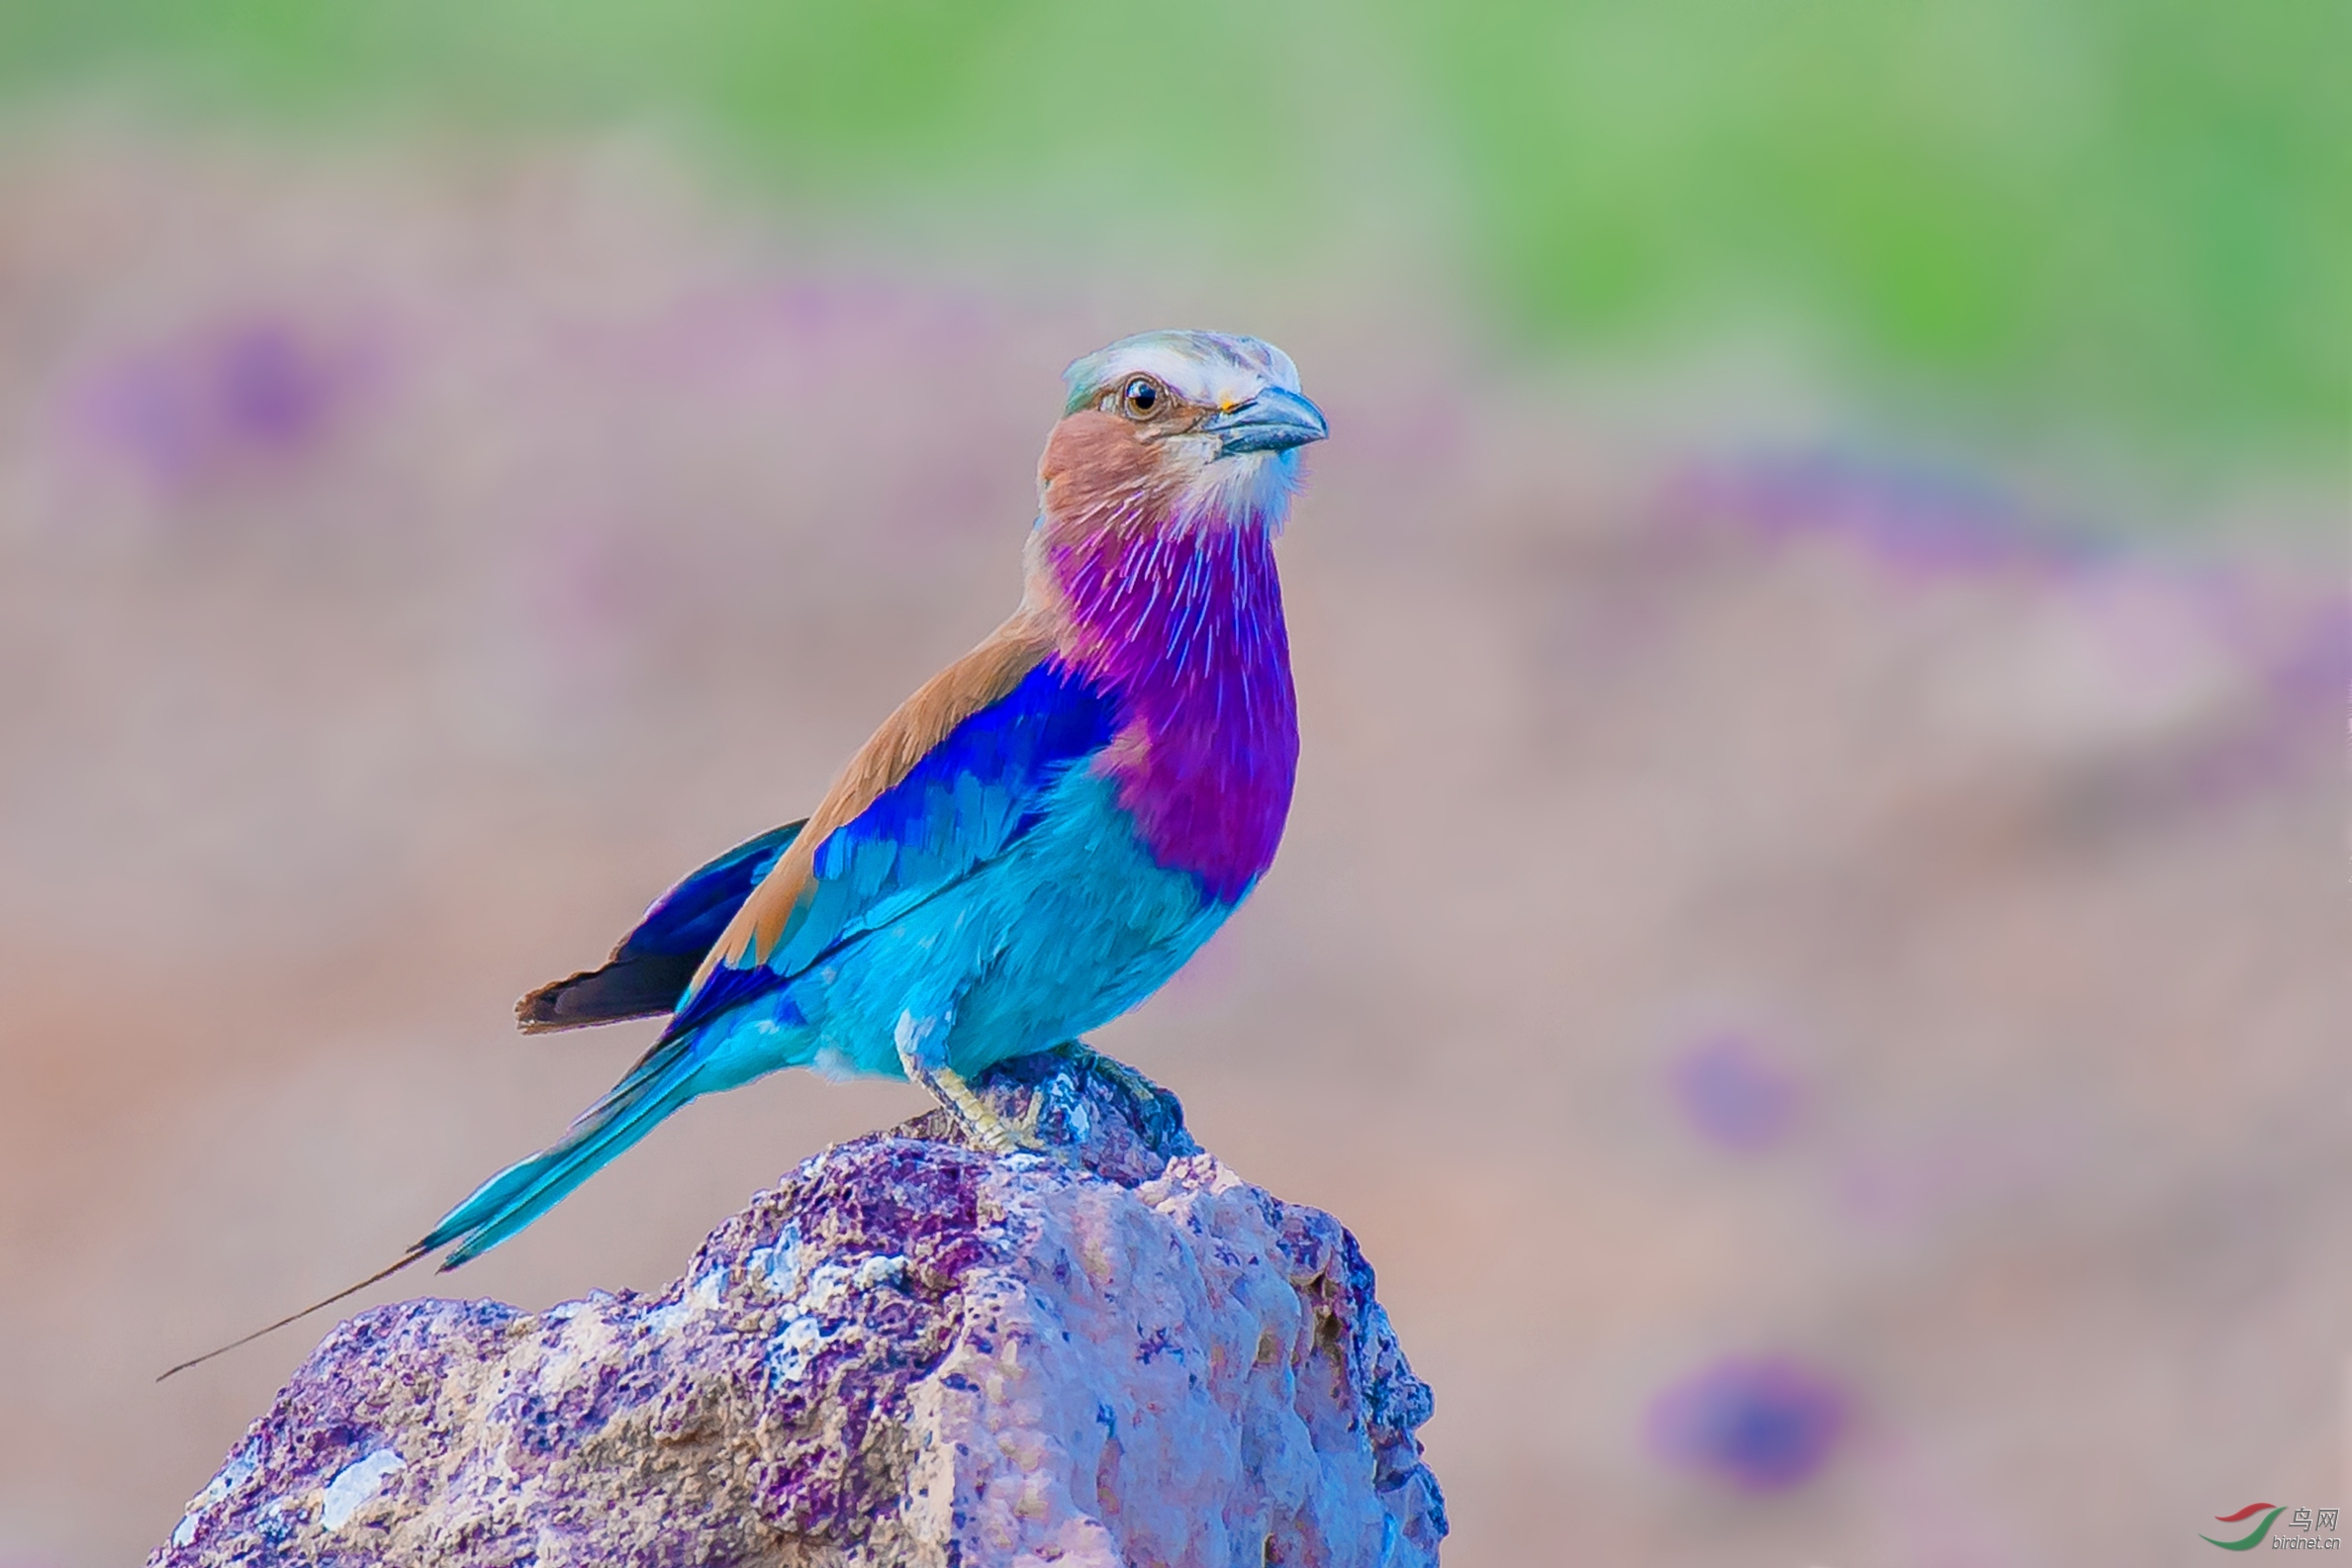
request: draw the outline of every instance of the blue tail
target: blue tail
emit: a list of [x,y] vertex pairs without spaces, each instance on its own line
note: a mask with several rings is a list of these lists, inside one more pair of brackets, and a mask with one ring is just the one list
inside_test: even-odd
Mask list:
[[693,1054],[693,1034],[658,1043],[616,1086],[584,1113],[560,1142],[494,1174],[438,1222],[416,1245],[420,1254],[456,1243],[438,1266],[445,1272],[473,1259],[522,1230],[673,1112],[705,1090],[699,1080],[702,1063]]
[[457,1244],[440,1264],[442,1272],[460,1265],[519,1232],[674,1111],[706,1090],[727,1087],[739,1079],[706,1080],[706,1062],[694,1055],[695,1033],[659,1041],[616,1086],[587,1111],[559,1143],[499,1172],[450,1212],[427,1235],[391,1263],[362,1280],[279,1321],[164,1371],[158,1382],[302,1319],[413,1265],[443,1245]]

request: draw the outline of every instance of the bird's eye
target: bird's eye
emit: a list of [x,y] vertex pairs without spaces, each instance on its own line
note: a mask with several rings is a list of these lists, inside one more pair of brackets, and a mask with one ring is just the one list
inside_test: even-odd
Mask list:
[[1160,406],[1164,395],[1159,385],[1150,378],[1140,376],[1130,379],[1120,394],[1120,409],[1131,418],[1140,419],[1149,418]]

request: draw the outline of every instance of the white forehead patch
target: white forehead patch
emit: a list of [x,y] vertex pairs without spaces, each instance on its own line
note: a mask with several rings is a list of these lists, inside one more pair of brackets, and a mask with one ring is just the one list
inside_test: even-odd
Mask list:
[[1244,404],[1270,386],[1293,392],[1301,391],[1295,365],[1280,349],[1251,336],[1195,330],[1158,330],[1128,337],[1076,361],[1065,374],[1071,413],[1093,402],[1101,393],[1140,373],[1157,379],[1185,401],[1215,409]]

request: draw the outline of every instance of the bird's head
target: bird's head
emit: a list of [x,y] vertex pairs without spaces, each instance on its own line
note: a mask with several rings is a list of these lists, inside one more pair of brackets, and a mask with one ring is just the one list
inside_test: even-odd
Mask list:
[[1075,362],[1064,375],[1070,398],[1040,463],[1041,510],[1053,522],[1080,527],[1241,525],[1278,527],[1297,480],[1297,449],[1329,434],[1322,413],[1300,393],[1296,368],[1282,351],[1254,337],[1197,330],[1158,330],[1125,338]]

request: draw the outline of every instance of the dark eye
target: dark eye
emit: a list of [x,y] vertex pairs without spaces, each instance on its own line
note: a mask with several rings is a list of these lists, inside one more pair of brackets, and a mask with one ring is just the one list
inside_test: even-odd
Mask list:
[[1121,393],[1121,409],[1129,417],[1138,419],[1147,418],[1160,407],[1164,394],[1159,385],[1147,377],[1138,376],[1128,381]]

